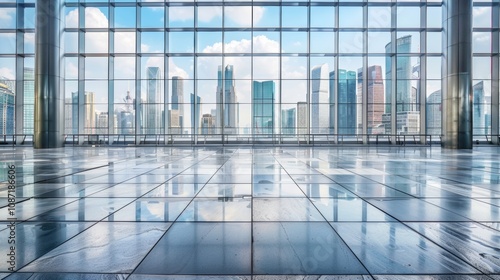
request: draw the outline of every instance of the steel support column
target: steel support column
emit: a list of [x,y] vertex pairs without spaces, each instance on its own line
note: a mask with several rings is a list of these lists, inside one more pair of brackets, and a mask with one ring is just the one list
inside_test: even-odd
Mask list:
[[442,143],[442,147],[453,149],[472,149],[472,114],[473,110],[472,103],[472,6],[472,0],[444,0],[443,19],[444,34],[443,51],[444,57],[442,87],[443,88],[442,113],[442,130],[443,136]]
[[35,62],[35,97],[34,120],[34,148],[53,148],[62,147],[64,143],[64,98],[61,88],[61,73],[60,68],[61,54],[60,45],[62,30],[62,25],[60,17],[62,2],[58,0],[36,0],[36,18],[35,39],[36,43]]

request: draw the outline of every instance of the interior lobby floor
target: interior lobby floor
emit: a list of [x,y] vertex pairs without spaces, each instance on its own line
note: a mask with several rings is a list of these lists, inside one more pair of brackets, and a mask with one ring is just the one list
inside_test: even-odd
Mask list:
[[[0,224],[0,278],[12,279],[338,279],[500,279],[500,148],[496,146],[476,147],[472,150],[446,150],[439,147],[347,146],[333,147],[84,147],[38,150],[28,147],[0,148]],[[16,205],[9,205],[8,175],[15,173]],[[18,270],[10,275],[9,268]]]

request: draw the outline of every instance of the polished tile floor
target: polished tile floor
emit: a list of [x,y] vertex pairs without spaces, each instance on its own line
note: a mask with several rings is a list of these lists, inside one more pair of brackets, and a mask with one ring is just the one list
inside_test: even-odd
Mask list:
[[[126,147],[85,147],[43,150],[28,148],[0,148],[0,224],[0,278],[15,279],[351,279],[500,279],[500,147],[476,147],[470,151],[445,150],[438,147],[396,147],[281,147],[277,148],[225,147]],[[9,238],[13,233],[8,227],[8,163],[15,163],[16,185],[15,273],[9,274]]]

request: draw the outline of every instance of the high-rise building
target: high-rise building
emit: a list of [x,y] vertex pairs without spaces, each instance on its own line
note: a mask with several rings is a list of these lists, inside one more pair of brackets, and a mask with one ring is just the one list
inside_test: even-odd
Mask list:
[[203,114],[201,121],[201,134],[204,135],[208,135],[215,134],[215,120],[211,114]]
[[78,92],[71,92],[71,98],[66,99],[67,107],[67,108],[65,112],[65,119],[69,121],[67,125],[67,129],[69,134],[78,134],[79,132],[79,96]]
[[[191,114],[191,133],[194,134],[200,130],[200,118],[201,106],[202,100],[201,102],[201,97],[192,93],[190,94]],[[196,106],[195,103],[195,97],[196,99]]]
[[179,115],[179,111],[177,110],[168,110],[168,114],[169,126],[170,130],[169,133],[172,134],[182,134],[181,129],[179,121],[180,120]]
[[252,100],[252,126],[254,134],[272,134],[274,126],[274,105],[275,85],[274,81],[267,81],[261,82],[257,81],[253,81]]
[[337,108],[338,108],[337,116],[338,120],[338,126],[337,130],[338,134],[348,134],[352,135],[356,134],[357,122],[357,105],[356,86],[357,88],[356,79],[356,71],[348,71],[343,69],[339,69],[337,77],[338,81],[338,90],[333,94],[338,94],[337,100],[338,104]]
[[34,68],[24,67],[24,87],[23,91],[24,97],[24,127],[23,129],[25,134],[34,134]]
[[282,109],[281,119],[282,129],[282,134],[292,135],[295,134],[296,120],[296,108],[291,108],[289,109]]
[[110,133],[108,123],[108,113],[106,112],[99,112],[101,113],[97,114],[97,128],[96,130],[97,134],[106,134]]
[[[396,44],[397,44],[396,49],[396,92],[397,112],[411,111],[411,83],[412,73],[411,58],[408,54],[410,53],[411,49],[412,36],[408,35],[397,39]],[[392,43],[388,43],[386,46],[386,88],[386,106],[385,113],[391,113],[392,83]]]
[[473,86],[473,135],[484,135],[486,130],[485,123],[485,101],[484,82],[480,81]]
[[15,133],[14,129],[15,109],[15,95],[14,91],[15,87],[15,83],[4,78],[0,76],[0,135],[7,135]]
[[336,83],[335,76],[335,72],[333,71],[329,73],[329,101],[330,99],[329,108],[329,131],[331,134],[335,133],[335,113],[336,115],[335,106],[335,94],[336,90],[335,87]]
[[159,67],[147,67],[147,84],[146,99],[144,103],[142,108],[143,112],[143,127],[142,131],[146,134],[153,134],[160,133],[161,129],[161,72]]
[[307,126],[309,118],[308,119],[307,108],[307,102],[298,102],[297,105],[297,134],[301,135],[308,134],[308,131]]
[[[427,126],[425,134],[432,135],[441,135],[441,131],[442,123],[441,125],[442,115],[442,106],[441,102],[442,96],[441,90],[437,90],[431,94],[427,97],[426,110],[426,124]],[[424,133],[424,131],[421,132]]]
[[[382,133],[384,129],[380,129],[382,125],[382,116],[384,113],[384,84],[382,71],[382,67],[378,65],[375,65],[368,67],[367,75],[367,124],[368,134],[375,134]],[[363,82],[362,69],[358,69],[358,91],[361,96],[361,90]],[[358,126],[364,122],[360,117],[361,113],[358,109],[357,116],[358,114]]]
[[326,134],[330,132],[330,92],[329,94],[330,86],[329,87],[330,80],[329,73],[328,64],[324,64],[313,67],[311,74],[311,87],[312,91],[311,98],[311,133],[316,134]]
[[224,71],[222,70],[222,66],[218,66],[218,79],[216,101],[216,123],[217,129],[224,127],[224,134],[233,134],[237,133],[238,122],[237,107],[237,98],[235,90],[235,86],[234,73],[233,65],[228,65],[224,67]]
[[181,128],[181,134],[184,127],[184,122],[183,124],[184,118],[184,81],[182,77],[177,76],[173,76],[172,79],[171,105],[172,110],[176,110],[178,111],[179,119],[179,125]]
[[[95,99],[95,93],[93,92],[85,92],[84,103],[85,120],[84,127],[84,133],[87,134],[95,134],[96,132],[96,120]],[[72,113],[74,114],[76,113],[75,112]],[[77,112],[76,115],[78,115],[78,113]]]

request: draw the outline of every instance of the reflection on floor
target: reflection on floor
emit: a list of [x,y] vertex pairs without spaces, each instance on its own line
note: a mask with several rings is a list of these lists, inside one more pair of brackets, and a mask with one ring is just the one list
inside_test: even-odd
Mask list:
[[[291,147],[269,148],[234,147],[155,147],[99,148],[83,147],[46,150],[35,150],[28,148],[2,149],[0,155],[1,166],[0,207],[0,276],[9,279],[183,279],[201,278],[220,279],[303,279],[303,275],[314,275],[313,279],[408,279],[424,276],[451,279],[500,279],[500,174],[499,147],[490,146],[467,151],[444,150],[438,147]],[[9,168],[7,163],[15,163],[16,188],[15,265],[16,273],[9,274],[9,216],[7,179]]]

